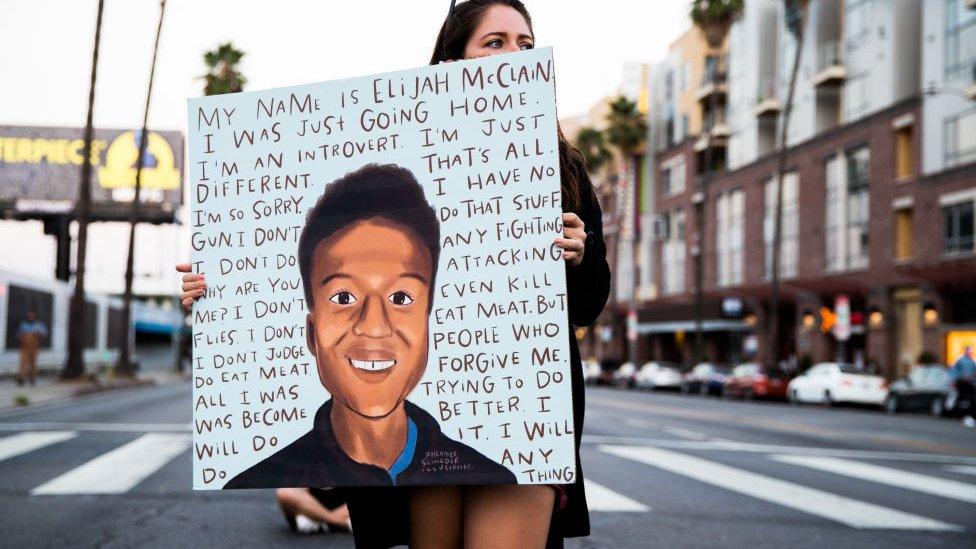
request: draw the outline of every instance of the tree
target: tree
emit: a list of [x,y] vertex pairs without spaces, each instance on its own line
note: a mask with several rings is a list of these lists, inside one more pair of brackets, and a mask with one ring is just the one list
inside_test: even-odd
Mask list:
[[61,379],[74,379],[84,375],[84,349],[86,329],[85,306],[85,268],[87,245],[87,232],[90,214],[91,176],[92,169],[91,158],[93,135],[93,112],[101,28],[104,0],[99,0],[97,11],[93,56],[88,104],[88,110],[83,140],[82,163],[78,197],[75,206],[75,217],[78,223],[78,233],[76,267],[74,292],[69,305],[68,340],[68,356],[61,374]]
[[131,359],[130,339],[129,335],[132,322],[132,289],[134,273],[134,246],[136,226],[141,215],[140,201],[142,174],[148,140],[148,119],[157,57],[165,7],[165,0],[160,0],[160,10],[150,70],[142,127],[139,136],[139,144],[136,168],[136,174],[133,199],[130,209],[129,224],[130,225],[123,302],[122,325],[126,331],[125,335],[121,340],[119,356],[116,371],[122,375],[135,375],[135,366]]
[[588,171],[592,174],[597,172],[611,159],[611,151],[607,148],[606,139],[602,132],[592,127],[581,127],[576,135],[575,142],[576,147],[584,157]]
[[[606,132],[607,141],[619,151],[624,170],[622,181],[630,199],[624,203],[633,205],[636,200],[635,169],[637,152],[647,139],[648,126],[644,115],[639,111],[636,103],[621,95],[608,104],[610,108],[606,118],[607,125]],[[623,240],[622,244],[629,247],[633,254],[636,250],[636,208],[632,206],[623,210],[624,221],[622,225],[631,229],[622,232]],[[628,317],[628,325],[632,316],[636,317],[636,298],[634,290],[636,286],[636,276],[632,276]],[[636,341],[631,340],[628,334],[628,356],[631,363],[636,363]],[[630,273],[636,272],[636,263],[634,263]]]
[[201,78],[205,80],[204,94],[208,96],[229,93],[234,93],[242,91],[247,80],[239,70],[237,66],[246,53],[235,48],[231,42],[218,45],[217,49],[205,52],[203,58],[208,70]]
[[803,32],[806,19],[807,0],[785,0],[786,27],[792,36],[795,43],[794,54],[782,124],[778,135],[777,168],[775,186],[775,205],[772,250],[769,325],[769,344],[771,363],[776,364],[780,358],[781,350],[779,338],[779,278],[782,231],[782,189],[788,155],[787,142],[788,131],[794,99],[796,83],[803,44]]
[[[708,184],[712,175],[713,149],[710,135],[709,142],[704,152],[703,169],[699,170],[698,189],[694,197],[696,223],[695,246],[693,250],[695,265],[695,322],[694,363],[700,362],[703,357],[703,325],[704,305],[703,286],[704,282],[703,267],[705,243],[704,230],[704,215]],[[690,14],[693,24],[701,30],[710,49],[714,51],[720,49],[732,23],[742,14],[744,7],[744,0],[692,0]],[[708,112],[712,115],[704,117],[711,122],[705,131],[711,132],[717,120],[717,114],[719,107],[717,93],[711,93]],[[717,86],[719,74],[719,63],[716,61],[708,75],[713,85]]]

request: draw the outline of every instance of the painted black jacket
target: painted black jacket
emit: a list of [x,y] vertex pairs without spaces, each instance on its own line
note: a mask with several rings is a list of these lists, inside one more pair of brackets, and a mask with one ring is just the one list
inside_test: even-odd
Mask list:
[[378,486],[439,484],[503,484],[515,482],[515,476],[509,470],[462,443],[450,439],[443,435],[437,422],[430,414],[408,401],[404,401],[405,411],[416,427],[416,441],[413,453],[405,467],[393,478],[387,470],[377,466],[355,462],[345,454],[336,440],[330,421],[333,402],[330,398],[316,412],[313,429],[287,446],[232,478],[223,488],[230,488]]

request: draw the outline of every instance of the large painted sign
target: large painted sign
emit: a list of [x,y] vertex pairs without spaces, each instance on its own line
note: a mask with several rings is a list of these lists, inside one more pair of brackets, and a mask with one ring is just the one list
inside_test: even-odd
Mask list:
[[[77,196],[84,146],[83,128],[0,126],[0,205],[21,215],[69,212]],[[93,212],[97,218],[100,211],[131,202],[134,193],[140,131],[96,129],[91,150]],[[150,131],[143,165],[141,198],[143,202],[173,212],[182,202],[183,137],[178,131]]]
[[562,233],[553,64],[549,48],[360,78],[189,100],[188,112],[193,265],[208,278],[208,295],[194,305],[194,488],[201,489],[291,486],[348,486],[573,482],[575,474],[565,268],[554,239]]

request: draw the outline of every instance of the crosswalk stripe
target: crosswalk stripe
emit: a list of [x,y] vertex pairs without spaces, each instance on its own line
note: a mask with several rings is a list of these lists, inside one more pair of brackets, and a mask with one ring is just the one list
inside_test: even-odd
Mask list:
[[774,455],[771,459],[785,463],[807,467],[827,472],[930,494],[976,504],[976,485],[909,472],[893,468],[880,466],[856,461],[827,457],[796,456],[790,455]]
[[607,512],[645,512],[649,510],[647,506],[641,503],[588,479],[584,479],[587,504],[590,511]]
[[649,447],[615,446],[599,446],[603,452],[639,462],[719,487],[858,528],[913,530],[958,531],[961,527],[932,519],[849,498],[743,470],[684,454]]
[[0,461],[33,451],[43,447],[74,438],[78,434],[70,431],[52,431],[50,432],[32,432],[22,433],[2,438],[0,438]]
[[945,469],[953,472],[971,475],[976,475],[976,466],[946,466]]
[[191,440],[190,435],[178,434],[150,433],[98,457],[39,486],[32,490],[32,495],[87,494],[119,494],[127,491],[163,466],[178,455],[189,448]]

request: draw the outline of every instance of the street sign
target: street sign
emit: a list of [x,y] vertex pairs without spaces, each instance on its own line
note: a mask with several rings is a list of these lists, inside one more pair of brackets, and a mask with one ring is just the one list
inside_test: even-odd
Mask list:
[[849,340],[851,333],[851,315],[849,298],[845,295],[840,295],[836,297],[834,310],[835,320],[833,328],[833,334],[838,341],[845,341]]

